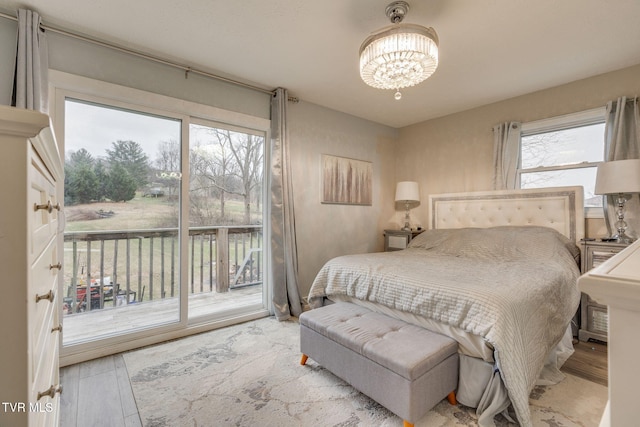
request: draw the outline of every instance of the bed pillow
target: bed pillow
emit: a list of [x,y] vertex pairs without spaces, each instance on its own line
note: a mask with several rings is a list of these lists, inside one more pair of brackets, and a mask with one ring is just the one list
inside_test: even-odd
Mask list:
[[562,234],[551,228],[536,226],[501,226],[503,227],[447,229],[428,230],[419,235],[410,242],[409,248],[423,249],[435,253],[465,257],[510,260],[516,260],[524,258],[543,259],[561,254],[565,256],[569,255],[574,261],[579,259],[580,251],[578,247]]

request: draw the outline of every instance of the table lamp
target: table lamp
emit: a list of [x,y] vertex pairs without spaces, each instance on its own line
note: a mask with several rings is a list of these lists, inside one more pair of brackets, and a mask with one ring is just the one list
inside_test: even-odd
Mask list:
[[599,163],[597,170],[595,189],[595,194],[604,195],[617,195],[617,220],[615,224],[618,234],[610,237],[621,243],[630,243],[635,240],[626,234],[627,224],[624,220],[624,211],[626,200],[630,198],[632,193],[640,193],[640,159],[625,159]]
[[396,187],[395,200],[397,202],[404,203],[405,207],[405,223],[401,230],[406,231],[411,231],[410,222],[410,216],[409,211],[411,207],[418,206],[420,202],[419,193],[419,187],[417,182],[403,181],[405,182],[398,182]]

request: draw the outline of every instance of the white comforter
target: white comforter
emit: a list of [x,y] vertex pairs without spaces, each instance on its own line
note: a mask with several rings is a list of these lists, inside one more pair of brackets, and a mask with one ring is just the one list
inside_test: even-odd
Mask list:
[[495,360],[521,426],[531,425],[528,397],[550,351],[561,339],[578,306],[580,295],[576,282],[579,272],[575,259],[577,248],[557,231],[541,227],[498,227],[487,229],[430,230],[417,237],[406,251],[343,256],[329,261],[318,274],[310,290],[309,303],[314,308],[322,305],[326,296],[343,295],[384,305],[391,308],[412,313],[454,326],[482,337],[493,346]]

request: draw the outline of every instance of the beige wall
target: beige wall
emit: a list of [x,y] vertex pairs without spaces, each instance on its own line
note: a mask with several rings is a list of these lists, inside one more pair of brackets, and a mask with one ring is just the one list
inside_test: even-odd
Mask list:
[[[386,219],[394,215],[393,199],[395,188],[395,173],[394,152],[398,130],[308,103],[289,103],[288,119],[296,223],[299,266],[299,288],[302,296],[306,297],[315,276],[324,263],[334,257],[347,254],[383,251],[383,229],[389,226]],[[372,162],[374,175],[372,206],[321,204],[320,166],[322,153]]]
[[[572,113],[602,106],[608,101],[624,95],[633,96],[640,94],[640,65],[624,69],[518,97],[440,118],[435,119],[400,129],[399,142],[396,151],[396,180],[420,181],[422,205],[412,211],[412,217],[426,226],[428,217],[426,200],[429,194],[448,192],[491,190],[493,152],[493,136],[492,127],[496,124],[507,121],[518,121],[525,122]],[[607,233],[602,220],[588,220],[587,235],[596,237]]]

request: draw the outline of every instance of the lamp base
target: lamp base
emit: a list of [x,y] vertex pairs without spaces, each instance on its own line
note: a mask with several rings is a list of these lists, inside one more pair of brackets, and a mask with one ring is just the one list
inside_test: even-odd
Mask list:
[[606,241],[611,242],[627,244],[630,244],[638,240],[634,238],[627,235],[623,233],[623,234],[614,235],[606,239]]
[[410,222],[410,216],[409,203],[407,202],[405,202],[405,221],[404,226],[400,229],[403,231],[411,231]]
[[626,234],[627,224],[624,220],[624,211],[626,200],[632,196],[628,194],[621,193],[617,195],[617,220],[614,225],[618,233],[618,234],[610,237],[609,241],[613,241],[619,243],[630,244],[636,240]]

